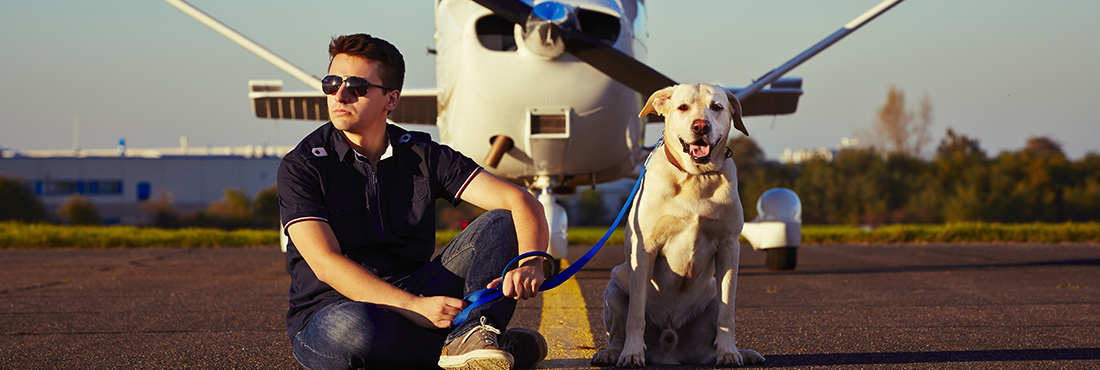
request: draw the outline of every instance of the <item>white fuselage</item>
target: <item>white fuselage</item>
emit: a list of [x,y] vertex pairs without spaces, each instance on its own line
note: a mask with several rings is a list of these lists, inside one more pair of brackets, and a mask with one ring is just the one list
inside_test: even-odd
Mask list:
[[[487,36],[478,30],[478,21],[493,14],[489,10],[469,0],[441,0],[436,6],[437,83],[438,89],[438,126],[442,142],[481,162],[490,149],[490,138],[501,135],[511,138],[515,144],[492,172],[521,184],[537,176],[550,176],[555,185],[577,185],[612,181],[632,173],[640,158],[644,124],[637,116],[641,101],[638,93],[616,81],[567,52],[551,59],[532,53],[521,39],[522,27],[512,24],[512,36],[506,30]],[[614,47],[640,60],[645,56],[644,0],[609,1],[589,0],[585,1],[558,1],[570,6],[616,16],[621,27]],[[532,115],[537,121],[541,115],[555,115],[550,131],[532,132]]]

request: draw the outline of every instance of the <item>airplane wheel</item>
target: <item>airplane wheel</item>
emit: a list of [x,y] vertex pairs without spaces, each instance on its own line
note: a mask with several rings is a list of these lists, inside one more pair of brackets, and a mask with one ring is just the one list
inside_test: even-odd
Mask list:
[[794,270],[797,264],[797,247],[782,247],[778,248],[774,248],[766,249],[766,267],[770,270]]

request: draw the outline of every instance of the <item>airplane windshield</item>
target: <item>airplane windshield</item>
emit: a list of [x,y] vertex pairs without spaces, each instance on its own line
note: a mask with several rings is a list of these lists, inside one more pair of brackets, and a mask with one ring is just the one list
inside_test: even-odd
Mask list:
[[517,45],[513,31],[515,24],[497,15],[489,15],[479,19],[476,24],[476,32],[481,45],[490,50],[497,51],[517,51]]
[[583,9],[579,9],[575,12],[580,25],[580,30],[584,33],[608,44],[614,44],[618,38],[621,28],[619,18],[605,13]]

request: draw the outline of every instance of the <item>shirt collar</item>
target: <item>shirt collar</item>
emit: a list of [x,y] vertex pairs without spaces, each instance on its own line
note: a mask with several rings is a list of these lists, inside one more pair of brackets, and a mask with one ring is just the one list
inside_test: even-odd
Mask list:
[[[384,153],[380,156],[379,162],[388,158],[392,156],[393,152],[393,147],[387,140],[387,147]],[[355,157],[362,161],[367,161],[367,158],[357,152],[351,151],[354,153]]]
[[[338,130],[333,130],[332,138],[333,148],[342,160],[355,160],[357,153],[351,147],[342,131]],[[393,135],[387,127],[387,133],[386,148],[384,152],[380,157],[380,161],[393,156],[393,146],[391,142],[393,139]]]
[[387,140],[387,145],[386,149],[382,155],[381,156],[379,161],[384,160],[392,156],[393,154],[393,145],[389,142],[393,139],[391,137],[390,140]]

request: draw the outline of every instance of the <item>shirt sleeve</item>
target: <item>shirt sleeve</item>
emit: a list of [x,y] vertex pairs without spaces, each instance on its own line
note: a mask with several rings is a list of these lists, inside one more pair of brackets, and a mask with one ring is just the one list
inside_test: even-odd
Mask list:
[[436,187],[438,193],[454,205],[461,204],[460,196],[481,168],[470,158],[446,145],[435,144],[431,158],[433,183]]
[[277,178],[277,190],[280,208],[280,219],[283,226],[282,231],[285,235],[289,226],[294,223],[306,220],[317,220],[327,222],[328,211],[325,204],[318,171],[306,163],[301,157],[288,155],[280,163]]

